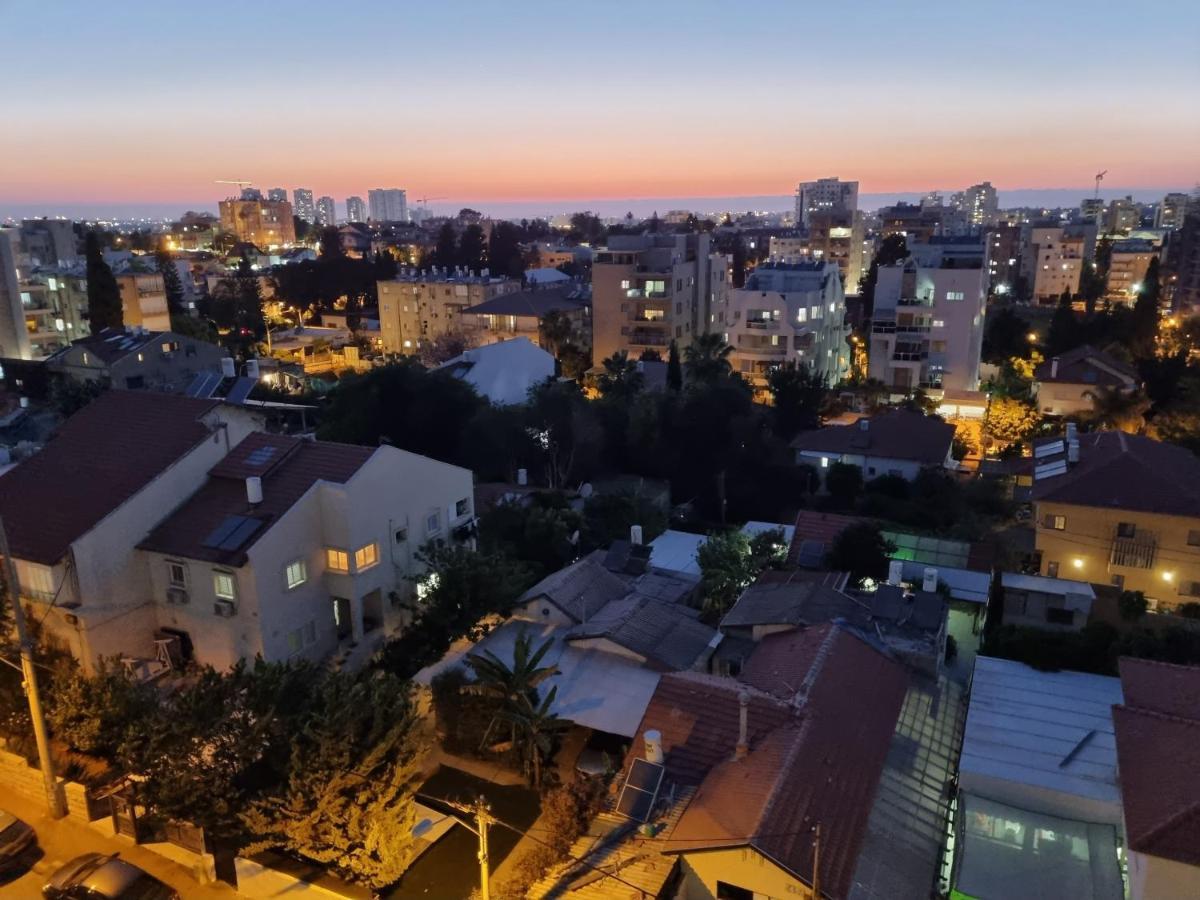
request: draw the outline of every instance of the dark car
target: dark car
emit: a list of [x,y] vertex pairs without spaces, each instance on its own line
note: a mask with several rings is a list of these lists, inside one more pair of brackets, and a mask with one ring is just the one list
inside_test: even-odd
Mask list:
[[24,853],[36,843],[36,836],[31,826],[4,810],[0,810],[0,871],[6,871],[12,867],[18,865]]
[[179,900],[179,895],[175,890],[134,865],[118,858],[118,854],[89,853],[75,858],[58,869],[43,888],[43,895],[50,900]]

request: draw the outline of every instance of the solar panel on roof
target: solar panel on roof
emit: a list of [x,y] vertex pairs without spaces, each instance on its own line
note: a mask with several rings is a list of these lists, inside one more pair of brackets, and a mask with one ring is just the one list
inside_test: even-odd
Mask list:
[[1066,448],[1063,440],[1056,440],[1051,442],[1035,447],[1034,452],[1034,457],[1038,459],[1057,454],[1064,453]]
[[243,377],[238,379],[227,394],[226,399],[228,402],[241,405],[246,400],[256,383],[256,379],[248,377]]
[[220,544],[218,549],[229,551],[238,549],[254,534],[259,530],[262,524],[260,520],[246,517]]
[[798,564],[803,567],[812,568],[820,567],[824,561],[826,549],[824,542],[808,539],[801,542],[798,557]]
[[202,542],[203,546],[215,549],[220,547],[223,542],[245,521],[246,517],[234,515],[225,518]]
[[246,460],[247,465],[255,467],[261,467],[266,465],[274,456],[279,449],[273,445],[264,445],[253,450],[248,456]]
[[1034,476],[1035,481],[1053,477],[1063,474],[1067,471],[1068,465],[1066,460],[1056,460],[1035,467]]
[[632,764],[618,801],[616,811],[636,821],[643,822],[647,821],[652,811],[665,771],[663,765],[636,758]]

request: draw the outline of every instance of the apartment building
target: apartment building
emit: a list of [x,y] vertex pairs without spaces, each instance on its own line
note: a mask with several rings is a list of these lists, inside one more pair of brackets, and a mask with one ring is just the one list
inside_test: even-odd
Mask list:
[[938,204],[924,204],[919,205],[901,202],[878,210],[879,230],[880,236],[884,238],[896,235],[905,235],[910,243],[926,241],[953,229],[946,227],[948,221],[954,218],[955,211],[949,207]]
[[43,359],[71,341],[88,333],[86,281],[72,270],[81,265],[73,254],[73,232],[67,223],[56,220],[36,220],[14,228],[0,228],[0,357],[31,360]]
[[810,223],[810,216],[815,213],[837,212],[842,213],[852,213],[858,210],[857,204],[859,183],[855,181],[844,182],[835,177],[800,183],[797,188],[795,207],[795,222],[798,227],[808,227]]
[[1010,293],[1016,280],[1020,273],[1020,261],[1022,246],[1022,229],[1018,224],[1000,224],[987,231],[989,247],[988,261],[989,265],[989,292],[1001,294]]
[[1154,228],[1159,229],[1177,229],[1182,227],[1188,212],[1191,199],[1187,193],[1172,192],[1165,195],[1163,199],[1157,206],[1155,213]]
[[298,188],[293,190],[293,203],[295,216],[312,225],[315,221],[315,209],[313,192],[309,189]]
[[857,295],[864,268],[864,254],[865,234],[862,212],[815,211],[809,214],[807,227],[794,234],[769,236],[768,258],[773,261],[788,263],[816,261],[830,261],[838,265],[846,294]]
[[1144,592],[1155,608],[1170,609],[1187,602],[1200,601],[1200,460],[1181,447],[1113,430],[1078,435],[1070,424],[1064,436],[1035,444],[1032,495],[1035,505],[1036,547],[1041,557],[1041,573]]
[[365,223],[368,217],[367,210],[367,205],[361,196],[351,196],[346,199],[347,219],[348,223]]
[[407,204],[406,191],[401,189],[384,189],[380,188],[368,190],[369,217],[372,222],[405,222],[409,221]]
[[597,363],[622,349],[635,359],[650,349],[665,357],[672,339],[682,348],[690,344],[695,335],[716,329],[716,311],[724,306],[729,279],[727,258],[714,250],[709,234],[648,234],[611,236],[606,247],[596,250],[593,262],[593,358]]
[[145,272],[127,272],[114,275],[121,295],[123,324],[130,327],[138,327],[151,331],[169,331],[171,327],[169,307],[162,274]]
[[235,235],[238,241],[250,243],[265,250],[287,246],[295,242],[295,236],[292,205],[285,201],[263,200],[257,191],[245,191],[241,198],[230,198],[219,202],[220,226],[222,231]]
[[1140,222],[1140,207],[1133,201],[1131,195],[1124,198],[1117,198],[1110,202],[1104,219],[1105,233],[1112,235],[1124,235],[1137,228]]
[[336,207],[334,199],[330,196],[326,195],[317,199],[316,204],[316,224],[322,228],[335,226],[337,222]]
[[920,389],[930,390],[978,391],[979,373],[988,282],[988,244],[985,236],[936,237],[924,243],[909,243],[909,258],[897,264],[879,267],[869,349],[869,376],[880,380],[898,394]]
[[1022,272],[1034,303],[1041,305],[1055,305],[1064,292],[1072,296],[1079,292],[1080,277],[1085,258],[1085,237],[1062,226],[1027,226],[1024,233],[1022,255]]
[[969,226],[976,229],[990,226],[995,223],[998,211],[998,193],[991,183],[986,181],[966,188],[961,194],[958,207],[965,216]]
[[1152,259],[1157,258],[1160,252],[1150,240],[1129,239],[1113,242],[1106,284],[1105,299],[1112,303],[1132,305],[1141,291],[1146,274]]
[[825,376],[831,386],[843,379],[849,372],[848,328],[845,313],[845,299],[838,266],[832,260],[792,263],[768,263],[758,267],[748,275],[743,289],[729,289],[727,302],[719,308],[714,328],[725,332],[726,341],[735,348],[730,360],[733,368],[760,391],[765,391],[771,369],[786,361],[802,363]]
[[434,269],[428,270],[402,269],[395,280],[378,282],[379,314],[382,344],[385,353],[411,354],[416,352],[423,343],[445,334],[470,332],[478,327],[474,316],[464,316],[464,311],[500,296],[522,290],[520,280],[489,276],[487,269],[476,275],[463,270]]

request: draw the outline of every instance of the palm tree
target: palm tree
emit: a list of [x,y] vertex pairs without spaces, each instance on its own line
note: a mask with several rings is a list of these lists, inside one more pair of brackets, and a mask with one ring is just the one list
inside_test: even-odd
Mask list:
[[629,359],[627,351],[621,350],[602,361],[603,371],[598,378],[598,388],[602,396],[613,396],[619,399],[630,399],[643,387],[644,376],[638,368],[637,362]]
[[691,381],[698,382],[713,383],[732,372],[732,365],[728,359],[735,349],[725,342],[723,335],[716,333],[706,333],[696,337],[684,350],[684,366]]
[[490,651],[468,657],[467,661],[475,676],[475,682],[465,688],[468,692],[492,698],[498,702],[499,709],[493,717],[479,745],[485,747],[495,725],[499,719],[507,719],[511,726],[511,738],[515,747],[518,727],[509,714],[523,702],[531,706],[538,703],[538,686],[560,672],[556,666],[541,666],[542,660],[554,643],[549,638],[534,651],[528,631],[522,631],[515,641],[512,665],[508,664]]
[[569,316],[555,308],[545,314],[539,324],[539,339],[542,347],[556,357],[560,356],[563,347],[571,342],[574,334],[574,328]]
[[1082,396],[1089,398],[1093,406],[1091,417],[1094,424],[1103,429],[1113,429],[1137,435],[1146,429],[1145,413],[1150,409],[1150,401],[1141,390],[1126,391],[1115,387],[1106,386],[1083,392]]
[[552,686],[546,696],[539,701],[535,693],[532,698],[523,694],[519,700],[503,713],[502,717],[509,721],[514,731],[514,747],[518,748],[527,772],[531,775],[531,786],[540,791],[543,785],[542,765],[552,753],[556,734],[568,727],[570,723],[551,712],[556,696],[557,686]]

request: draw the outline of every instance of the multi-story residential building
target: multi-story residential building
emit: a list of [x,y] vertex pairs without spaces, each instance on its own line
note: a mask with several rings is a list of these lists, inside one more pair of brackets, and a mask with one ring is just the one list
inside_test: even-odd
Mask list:
[[0,356],[17,359],[43,359],[73,339],[87,334],[86,309],[86,284],[80,276],[70,274],[81,265],[76,249],[73,223],[65,220],[36,219],[24,221],[19,227],[0,228]]
[[224,353],[219,346],[169,331],[151,331],[135,326],[108,328],[65,346],[47,359],[46,368],[79,382],[103,381],[118,389],[168,391],[183,391],[196,375],[202,372],[221,372]]
[[382,344],[385,353],[413,354],[425,343],[442,335],[475,331],[478,327],[475,315],[463,315],[468,308],[478,306],[496,297],[521,290],[521,281],[489,276],[486,272],[476,275],[461,271],[426,270],[422,271],[402,269],[395,280],[378,282],[379,314]]
[[1152,259],[1157,258],[1160,252],[1150,240],[1128,239],[1112,242],[1110,261],[1107,277],[1105,299],[1112,303],[1133,304],[1141,291],[1146,274]]
[[837,265],[831,261],[816,260],[809,262],[763,264],[748,275],[743,289],[729,289],[727,301],[718,312],[714,329],[724,331],[727,341],[734,349],[730,360],[734,369],[760,391],[765,391],[770,370],[786,361],[801,363],[826,377],[831,386],[847,376],[849,366],[848,327],[846,323],[844,294]]
[[267,191],[267,199],[272,202],[287,202],[288,197],[286,189],[282,188],[272,188]]
[[998,294],[1007,294],[1011,292],[1016,279],[1020,273],[1020,261],[1022,245],[1022,230],[1019,225],[1003,224],[992,227],[986,234],[989,245],[989,291]]
[[857,294],[864,267],[864,250],[865,238],[862,212],[814,212],[810,214],[808,227],[797,233],[769,236],[768,257],[772,261],[789,263],[816,261],[828,261],[837,263],[846,294]]
[[307,223],[312,224],[316,222],[315,213],[314,196],[312,190],[301,188],[293,189],[293,203],[295,215]]
[[1155,607],[1167,609],[1200,599],[1200,460],[1182,447],[1116,431],[1077,434],[1070,425],[1065,435],[1035,444],[1032,495],[1035,504],[1036,540],[1043,574],[1111,585],[1123,590],[1142,591]]
[[900,202],[893,206],[880,209],[877,214],[879,221],[879,234],[884,238],[896,235],[905,235],[910,243],[914,241],[927,241],[944,232],[944,222],[952,210],[948,207],[939,205],[935,206],[918,205]]
[[990,182],[985,182],[973,185],[962,192],[960,209],[965,214],[968,225],[974,228],[985,228],[995,223],[998,207],[998,197],[997,192]]
[[361,196],[351,196],[346,199],[347,221],[351,223],[365,223],[368,217],[366,204]]
[[808,227],[810,215],[815,212],[829,212],[852,213],[857,210],[858,190],[859,185],[857,181],[842,182],[836,177],[800,183],[796,191],[795,220],[797,226]]
[[976,391],[979,387],[979,372],[988,282],[988,244],[985,236],[939,237],[924,243],[909,243],[909,257],[901,263],[879,267],[869,350],[869,373],[900,394],[918,389]]
[[1140,220],[1140,210],[1130,195],[1123,198],[1118,198],[1109,203],[1104,223],[1106,234],[1114,235],[1125,234],[1138,227]]
[[64,219],[41,219],[24,219],[20,227],[21,243],[33,266],[71,265],[80,259],[73,221]]
[[1033,301],[1038,304],[1051,305],[1056,304],[1064,292],[1073,296],[1079,292],[1080,276],[1085,257],[1085,236],[1070,233],[1062,226],[1030,226],[1025,229],[1022,254],[1022,271]]
[[575,345],[585,348],[590,347],[592,330],[590,297],[587,288],[571,282],[562,285],[516,291],[498,295],[477,306],[469,307],[462,312],[464,327],[474,338],[477,343],[484,344],[524,337],[553,353],[556,348],[543,344],[540,325],[552,313],[562,314],[571,322]]
[[295,242],[295,233],[291,205],[285,201],[262,200],[243,192],[243,197],[226,199],[219,202],[220,222],[221,230],[234,235],[239,241],[247,242],[264,249],[287,246]]
[[1169,300],[1172,310],[1185,311],[1200,307],[1200,205],[1193,204],[1194,208],[1186,215],[1182,227],[1171,233],[1164,262],[1164,299]]
[[138,272],[128,272],[114,275],[121,295],[123,324],[130,327],[139,327],[151,331],[169,331],[171,327],[168,300],[162,275],[158,273]]
[[1187,215],[1191,199],[1187,193],[1168,193],[1156,207],[1154,225],[1157,229],[1176,229],[1181,228]]
[[87,336],[89,332],[86,279],[80,276],[75,270],[64,267],[38,268],[21,284],[21,301],[29,343],[30,359],[45,359],[74,340]]
[[316,202],[316,224],[321,227],[333,227],[337,224],[336,207],[334,199],[330,196],[326,195],[319,198]]
[[672,339],[682,348],[690,344],[696,334],[722,329],[715,324],[716,311],[724,306],[728,280],[727,257],[714,251],[709,234],[647,234],[611,236],[606,247],[596,250],[593,263],[593,358],[597,363],[620,350],[626,350],[633,359],[650,349],[665,357]]
[[1083,199],[1080,204],[1080,217],[1082,221],[1099,224],[1104,216],[1105,204],[1104,200],[1098,197]]
[[372,222],[408,222],[408,214],[406,194],[405,190],[393,188],[389,189],[378,188],[370,190],[368,194],[369,210],[369,217]]

